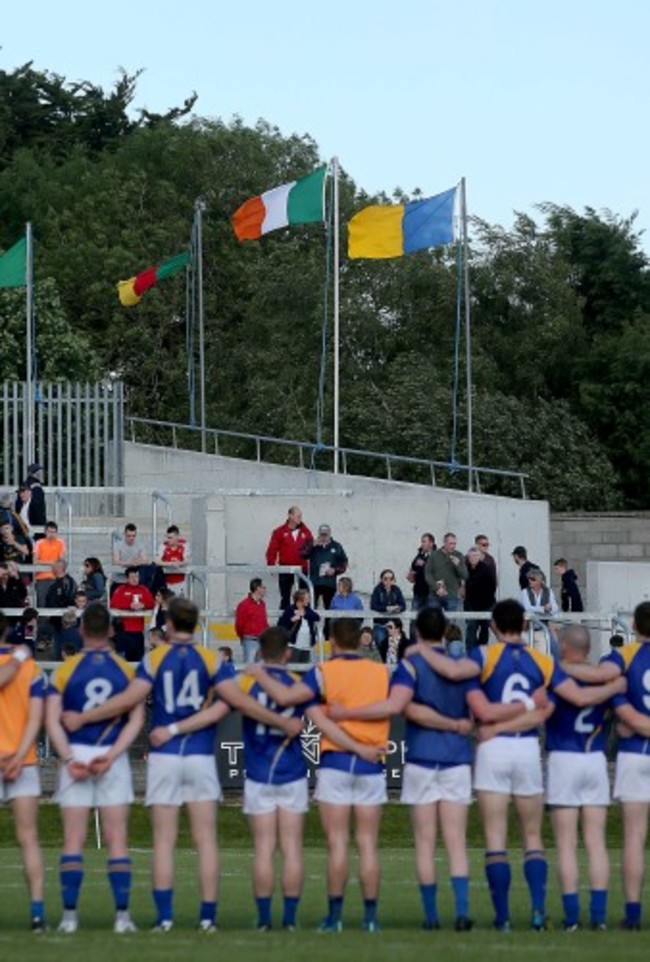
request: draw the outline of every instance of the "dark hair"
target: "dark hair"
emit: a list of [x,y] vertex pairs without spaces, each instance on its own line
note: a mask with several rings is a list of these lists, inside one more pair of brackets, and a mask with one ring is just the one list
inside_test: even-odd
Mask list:
[[74,642],[70,641],[62,643],[61,650],[62,654],[68,656],[73,656],[78,653],[78,649]]
[[225,660],[232,662],[233,658],[233,652],[231,647],[226,645],[221,645],[223,646],[219,646],[218,650],[223,656]]
[[334,621],[330,630],[332,641],[341,649],[347,651],[357,651],[360,641],[360,630],[355,620],[348,618],[341,618]]
[[380,581],[383,580],[384,576],[388,574],[392,575],[394,580],[395,580],[395,573],[393,569],[383,569],[380,573]]
[[637,605],[634,611],[634,625],[637,632],[642,638],[650,638],[650,602],[646,601]]
[[167,528],[166,533],[169,534],[180,534],[180,532],[178,526],[174,524],[172,524]]
[[251,579],[249,585],[249,589],[252,594],[263,584],[263,579],[258,577],[254,577],[256,578]]
[[139,567],[137,566],[130,566],[125,569],[125,575],[128,577],[131,573],[135,573],[139,575]]
[[449,623],[445,629],[444,637],[447,642],[456,641],[462,641],[463,635],[461,628],[457,624]]
[[26,624],[38,617],[38,610],[32,607],[24,608],[20,619],[21,623]]
[[625,644],[625,640],[623,636],[619,634],[615,634],[610,637],[609,642],[610,647],[615,648],[622,648]]
[[559,558],[553,562],[554,566],[561,566],[568,567],[568,563],[566,559],[562,557]]
[[58,524],[54,521],[47,521],[45,527],[47,529],[52,529],[56,531],[58,531]]
[[429,539],[435,544],[435,539],[434,535],[430,532],[424,532],[421,536],[421,538],[425,538],[425,537]]
[[519,634],[523,631],[525,622],[525,614],[524,609],[520,603],[514,599],[506,599],[497,603],[492,612],[492,618],[496,627],[501,633],[510,634]]
[[125,532],[137,531],[137,526],[133,523],[126,523],[124,529]]
[[523,560],[527,560],[528,555],[527,554],[527,549],[523,546],[519,545],[513,549],[512,554],[515,557],[521,558]]
[[92,570],[93,573],[98,573],[105,577],[105,574],[101,562],[97,557],[92,556],[85,559],[84,564],[89,566]]
[[402,631],[403,624],[401,618],[391,617],[387,624],[391,624],[400,631]]
[[172,628],[178,632],[184,633],[193,634],[196,629],[199,618],[199,610],[196,604],[184,597],[176,596],[170,602],[167,612],[167,619],[171,624]]
[[441,641],[444,637],[447,621],[444,612],[439,608],[425,608],[418,613],[415,623],[416,629],[420,637],[426,641]]
[[168,587],[164,586],[159,588],[157,592],[161,597],[163,601],[167,601],[175,596],[175,592]]
[[81,625],[84,635],[89,638],[96,639],[105,639],[109,636],[111,622],[108,608],[104,605],[98,602],[93,602],[85,608],[81,616]]
[[260,652],[263,659],[276,659],[282,655],[287,649],[289,642],[289,638],[286,631],[282,627],[274,626],[264,630],[260,636]]

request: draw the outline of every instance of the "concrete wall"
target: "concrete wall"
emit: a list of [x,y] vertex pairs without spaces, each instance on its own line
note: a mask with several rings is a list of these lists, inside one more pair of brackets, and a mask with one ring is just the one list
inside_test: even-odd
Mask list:
[[[550,555],[548,503],[496,497],[395,482],[329,474],[143,445],[126,444],[126,486],[190,492],[172,495],[174,521],[192,528],[193,556],[199,564],[262,565],[270,531],[285,520],[288,506],[296,502],[302,507],[305,521],[313,531],[324,520],[332,525],[334,538],[341,541],[350,559],[350,574],[361,593],[369,594],[383,568],[394,568],[401,588],[409,589],[404,577],[423,531],[432,531],[439,541],[448,529],[457,533],[460,548],[465,550],[479,531],[488,534],[500,571],[501,596],[517,592],[517,571],[510,554],[515,544],[526,544],[532,557],[548,570]],[[214,577],[211,584],[211,607],[230,609],[245,592],[250,575]],[[273,606],[278,600],[273,589],[268,600]]]

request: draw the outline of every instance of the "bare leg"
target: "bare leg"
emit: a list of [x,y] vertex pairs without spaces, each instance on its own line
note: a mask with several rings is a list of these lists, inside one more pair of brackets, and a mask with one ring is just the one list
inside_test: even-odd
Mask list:
[[378,898],[380,882],[380,870],[378,848],[379,829],[382,815],[382,807],[378,805],[360,805],[355,807],[355,837],[359,858],[359,869],[361,886],[364,899],[376,900]]
[[609,886],[610,867],[605,835],[607,817],[608,811],[606,806],[587,806],[582,809],[582,828],[584,841],[588,856],[590,886],[591,890],[607,890]]
[[207,902],[216,902],[218,897],[219,881],[219,860],[217,844],[216,821],[217,806],[213,800],[208,801],[188,802],[187,806],[192,836],[197,849],[199,866],[199,884],[201,900]]
[[557,868],[561,894],[577,893],[579,879],[577,855],[578,831],[578,808],[572,807],[554,807],[551,811],[551,817],[557,852]]
[[322,825],[326,838],[328,850],[327,877],[328,893],[330,897],[343,896],[348,881],[348,852],[350,813],[351,809],[349,805],[338,805],[320,801],[319,806]]
[[414,839],[416,877],[419,885],[433,885],[436,881],[436,870],[435,863],[437,832],[437,803],[423,805],[415,805],[411,807],[411,821]]
[[104,807],[100,809],[100,818],[108,853],[109,859],[123,859],[128,858],[128,852],[127,833],[129,813],[129,806],[125,804]]
[[284,896],[297,898],[301,895],[303,880],[303,837],[304,815],[280,809],[278,815],[279,842],[283,860],[282,871],[282,886]]
[[254,855],[252,875],[254,898],[270,898],[273,892],[274,880],[274,872],[273,859],[277,843],[277,812],[272,812],[258,815],[249,815],[249,822],[254,843]]
[[153,885],[154,890],[167,890],[173,888],[174,866],[174,853],[177,839],[179,811],[178,806],[156,804],[151,807],[152,814],[153,836],[153,858],[152,863]]
[[31,899],[35,901],[42,901],[44,889],[44,872],[42,856],[38,836],[38,807],[39,799],[35,797],[22,797],[12,800],[12,809],[14,818],[16,838],[21,850],[24,871]]
[[439,805],[440,822],[443,838],[449,861],[450,875],[454,877],[469,877],[469,867],[466,840],[466,835],[468,812],[468,806],[462,803],[441,801]]
[[644,876],[644,867],[645,847],[648,823],[648,816],[649,804],[645,802],[622,802],[624,834],[623,869],[623,887],[626,902],[640,902]]

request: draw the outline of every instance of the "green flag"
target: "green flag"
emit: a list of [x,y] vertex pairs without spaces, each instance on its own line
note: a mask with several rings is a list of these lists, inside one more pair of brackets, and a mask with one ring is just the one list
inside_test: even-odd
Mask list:
[[0,288],[9,288],[22,287],[26,285],[26,238],[23,237],[0,258]]

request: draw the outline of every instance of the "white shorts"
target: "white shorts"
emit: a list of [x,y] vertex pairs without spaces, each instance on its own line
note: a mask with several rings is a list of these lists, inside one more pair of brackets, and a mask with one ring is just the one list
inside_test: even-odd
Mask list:
[[246,815],[259,815],[272,813],[280,809],[298,814],[305,814],[308,809],[308,781],[306,777],[279,785],[275,785],[258,782],[246,778],[244,784],[243,811]]
[[316,789],[313,797],[320,802],[341,805],[381,805],[387,802],[386,780],[384,773],[372,774],[356,774],[332,768],[319,768],[316,774]]
[[413,763],[406,763],[403,770],[401,800],[402,804],[415,805],[424,805],[443,801],[456,802],[469,805],[471,801],[471,766],[467,764],[438,768],[430,768]]
[[184,803],[198,801],[220,801],[222,795],[216,767],[216,761],[213,755],[176,755],[161,753],[150,753],[147,765],[147,782],[145,804],[149,806],[155,804],[180,806]]
[[31,764],[23,767],[18,777],[14,780],[4,780],[0,771],[0,801],[10,801],[14,799],[25,797],[40,797],[41,793],[39,771],[37,764]]
[[[83,780],[76,780],[71,777],[67,765],[62,765],[59,770],[58,787],[54,800],[62,807],[80,807],[85,808],[114,806],[131,804],[134,799],[131,770],[127,753],[123,753],[113,763],[106,773]],[[96,758],[106,755],[110,749],[108,746],[71,745],[71,754],[74,759],[86,764]]]
[[498,736],[477,746],[474,771],[474,788],[478,791],[488,791],[508,795],[530,796],[542,794],[543,790],[542,770],[538,737],[502,737]]
[[608,806],[610,801],[610,791],[606,758],[603,752],[588,753],[553,751],[548,754],[547,770],[546,801],[548,805],[573,807],[592,806]]
[[623,802],[629,801],[650,802],[650,756],[635,753],[619,751],[616,761],[614,792],[614,798]]

